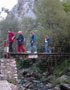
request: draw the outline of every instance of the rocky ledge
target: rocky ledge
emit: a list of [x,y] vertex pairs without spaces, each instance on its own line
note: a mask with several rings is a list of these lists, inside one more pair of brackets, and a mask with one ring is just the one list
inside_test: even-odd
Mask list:
[[35,9],[34,3],[39,0],[18,0],[18,2],[12,9],[9,14],[9,15],[13,15],[12,14],[17,18],[19,19],[17,20],[21,20],[22,17],[28,17],[34,19],[36,19],[36,16],[34,12],[33,11],[34,7]]
[[5,80],[0,80],[0,90],[20,90],[17,85],[12,84]]

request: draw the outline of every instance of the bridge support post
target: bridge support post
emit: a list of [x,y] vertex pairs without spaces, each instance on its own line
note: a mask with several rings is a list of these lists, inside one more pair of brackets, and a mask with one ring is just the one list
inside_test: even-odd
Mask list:
[[48,57],[47,66],[48,64],[48,70],[49,74],[53,73],[53,62],[52,57]]
[[[6,59],[2,58],[1,60],[0,58],[0,79],[4,78],[2,79],[8,79],[6,80],[10,79],[15,81],[18,82],[18,77],[17,72],[16,63],[15,59]],[[2,76],[3,77],[1,77],[1,76]]]
[[4,42],[4,53],[7,59],[9,58],[9,43],[6,39]]
[[7,41],[7,48],[6,57],[8,60],[9,56],[9,43]]

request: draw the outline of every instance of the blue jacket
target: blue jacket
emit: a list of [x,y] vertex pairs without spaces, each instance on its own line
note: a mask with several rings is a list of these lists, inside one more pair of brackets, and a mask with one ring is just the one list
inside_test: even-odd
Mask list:
[[32,34],[30,41],[31,43],[33,42],[31,41],[36,42],[36,34],[34,34],[36,33]]
[[24,43],[24,36],[21,34],[15,39],[18,40],[18,45],[20,45]]

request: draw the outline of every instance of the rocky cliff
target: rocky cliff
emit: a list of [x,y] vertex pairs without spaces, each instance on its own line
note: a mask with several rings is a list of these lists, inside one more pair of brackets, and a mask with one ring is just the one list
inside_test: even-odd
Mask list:
[[25,17],[29,17],[33,19],[36,19],[36,16],[34,12],[33,11],[34,7],[35,9],[34,3],[39,0],[18,0],[18,2],[13,8],[10,12],[10,14],[11,14],[15,15],[18,19],[22,19],[20,18],[24,16]]

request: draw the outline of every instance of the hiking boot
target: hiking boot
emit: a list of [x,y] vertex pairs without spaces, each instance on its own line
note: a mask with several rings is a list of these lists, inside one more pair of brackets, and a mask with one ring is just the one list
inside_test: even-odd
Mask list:
[[36,50],[34,53],[35,54],[37,54]]
[[31,53],[31,51],[27,51],[27,53]]

